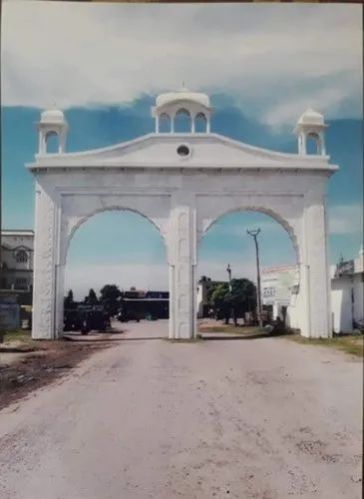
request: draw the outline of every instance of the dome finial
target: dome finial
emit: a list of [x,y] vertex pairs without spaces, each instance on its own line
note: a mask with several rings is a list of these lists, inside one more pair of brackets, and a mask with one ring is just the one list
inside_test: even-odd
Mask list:
[[185,84],[185,81],[182,81],[182,85],[180,89],[178,90],[181,92],[187,92],[188,90],[188,89]]
[[[181,112],[190,116],[188,118],[190,125],[184,127],[184,130],[189,129],[188,133],[195,133],[197,124],[199,133],[210,133],[210,122],[212,111],[210,104],[210,100],[208,95],[200,92],[195,92],[191,91],[185,87],[185,81],[182,81],[183,87],[178,90],[161,94],[156,97],[155,106],[151,107],[152,115],[155,119],[155,127],[156,133],[160,133],[161,128],[160,125],[163,121],[164,125],[169,121],[168,131],[172,133],[181,133],[181,127],[179,125],[179,117]],[[166,130],[165,125],[162,129]]]
[[316,143],[316,150],[315,154],[322,155],[326,155],[324,132],[328,125],[324,122],[324,116],[320,113],[309,107],[299,118],[294,131],[298,137],[298,144],[299,154],[307,155],[307,142],[308,138],[313,138]]
[[65,152],[66,137],[68,129],[68,125],[63,112],[59,109],[56,108],[55,101],[53,107],[41,112],[40,120],[38,124],[39,136],[39,154],[47,154],[47,142],[50,134],[56,134],[58,137],[58,152],[61,153]]

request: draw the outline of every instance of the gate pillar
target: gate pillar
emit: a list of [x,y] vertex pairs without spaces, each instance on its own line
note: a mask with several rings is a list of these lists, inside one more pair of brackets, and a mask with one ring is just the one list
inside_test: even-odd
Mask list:
[[34,267],[33,304],[32,331],[32,337],[35,339],[56,339],[55,322],[55,298],[56,276],[56,252],[57,230],[58,226],[57,221],[57,206],[50,194],[43,189],[37,183],[36,188],[35,213]]
[[314,338],[326,338],[332,336],[331,313],[331,301],[330,296],[331,290],[328,259],[328,242],[327,219],[324,199],[322,198],[312,201],[305,207],[305,229],[306,251],[305,279],[306,297],[306,312],[308,319],[307,329],[302,331],[302,335]]
[[172,209],[169,222],[168,238],[170,306],[169,339],[191,339],[195,337],[196,329],[195,298],[196,292],[194,284],[194,277],[196,261],[196,235],[195,210],[190,206],[182,205]]

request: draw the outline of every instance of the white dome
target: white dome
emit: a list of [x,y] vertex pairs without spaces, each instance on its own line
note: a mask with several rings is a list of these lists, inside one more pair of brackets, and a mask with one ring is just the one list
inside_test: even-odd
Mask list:
[[50,124],[59,123],[64,123],[65,121],[64,113],[60,110],[54,109],[49,109],[51,110],[46,110],[41,113],[41,117],[40,122],[43,123],[52,123]]
[[309,108],[301,115],[298,121],[298,124],[305,125],[320,125],[324,126],[325,125],[324,120],[324,116],[310,108]]
[[183,86],[179,91],[172,92],[161,94],[156,98],[156,107],[159,108],[163,106],[181,101],[188,101],[196,103],[208,108],[210,107],[210,100],[208,95],[203,93],[192,92]]

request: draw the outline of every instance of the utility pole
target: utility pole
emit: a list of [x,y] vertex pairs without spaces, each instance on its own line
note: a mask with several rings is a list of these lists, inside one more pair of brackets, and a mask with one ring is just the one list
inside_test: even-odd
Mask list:
[[256,253],[257,278],[257,308],[258,322],[260,328],[263,324],[262,319],[262,313],[261,294],[260,271],[259,252],[259,248],[257,238],[258,235],[261,231],[260,228],[253,230],[247,230],[248,235],[253,236],[255,245]]
[[[226,270],[228,274],[229,298],[230,304],[231,302],[232,295],[232,291],[231,274],[232,272],[230,264],[229,263]],[[230,314],[234,319],[234,322],[236,326],[236,321],[234,309],[232,306],[230,309],[229,316],[230,318]],[[228,322],[229,321],[225,322],[228,323]]]
[[228,274],[229,291],[230,293],[232,292],[231,277],[231,271],[232,273],[231,268],[229,263],[226,270]]

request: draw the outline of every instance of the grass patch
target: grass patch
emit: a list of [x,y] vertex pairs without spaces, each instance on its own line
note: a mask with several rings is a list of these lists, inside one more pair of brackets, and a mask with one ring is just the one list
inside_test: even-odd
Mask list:
[[172,343],[198,343],[202,341],[202,339],[198,334],[195,338],[189,339],[185,339],[167,338],[163,338],[163,340]]
[[23,342],[27,342],[32,341],[31,335],[31,331],[25,330],[16,330],[12,331],[7,331],[3,332],[3,339],[4,343],[15,341]]
[[364,356],[364,335],[353,335],[335,336],[331,338],[306,338],[296,334],[288,336],[288,338],[298,343],[308,345],[316,345],[334,348],[339,350],[344,351],[349,354],[357,356],[362,357]]
[[199,333],[222,333],[241,335],[249,335],[263,333],[261,334],[266,334],[266,332],[258,327],[254,326],[253,327],[247,326],[246,327],[242,326],[235,326],[230,324],[226,325],[225,323],[220,325],[204,325],[199,327]]
[[41,349],[35,340],[33,340],[31,336],[31,332],[26,330],[14,330],[10,331],[3,331],[3,339],[0,345],[0,353],[19,353],[34,352]]

